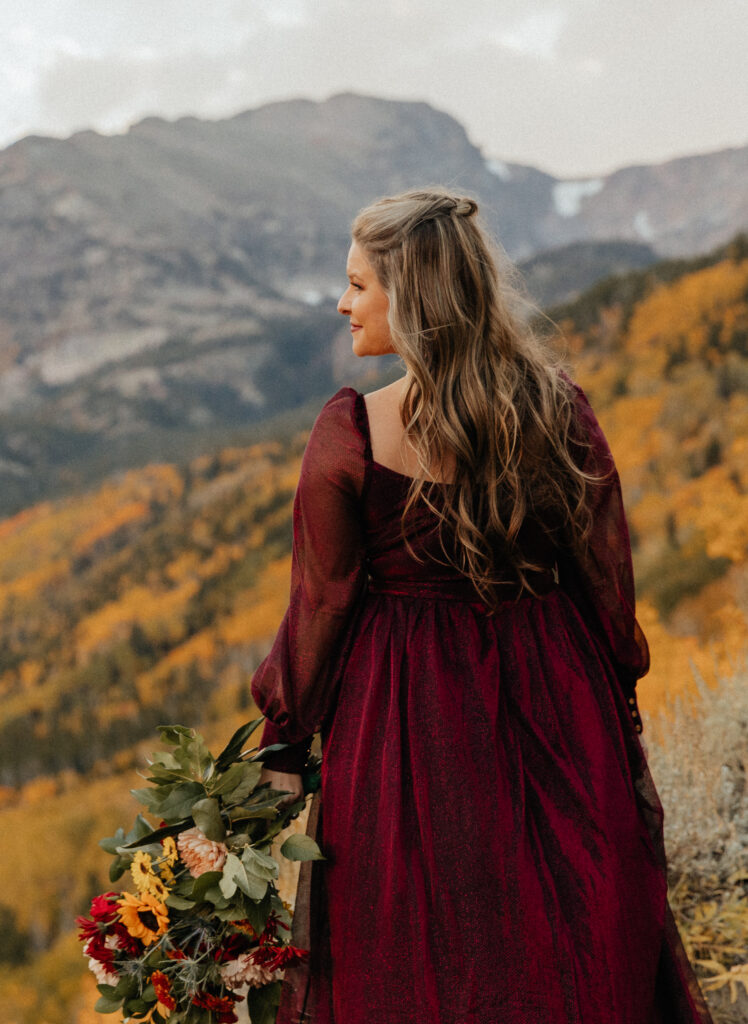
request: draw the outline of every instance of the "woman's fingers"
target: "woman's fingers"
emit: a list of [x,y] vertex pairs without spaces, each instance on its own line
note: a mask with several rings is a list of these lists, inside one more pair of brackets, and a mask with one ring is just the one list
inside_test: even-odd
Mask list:
[[304,797],[303,785],[300,774],[274,771],[263,768],[260,777],[260,784],[268,781],[270,788],[281,791],[285,791],[289,794],[282,799],[281,806],[291,805]]

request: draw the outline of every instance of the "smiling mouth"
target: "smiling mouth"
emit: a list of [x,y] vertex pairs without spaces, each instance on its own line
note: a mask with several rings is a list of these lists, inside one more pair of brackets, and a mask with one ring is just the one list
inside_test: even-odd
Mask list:
[[351,322],[350,327],[351,330],[356,330],[361,328],[361,325],[356,323]]

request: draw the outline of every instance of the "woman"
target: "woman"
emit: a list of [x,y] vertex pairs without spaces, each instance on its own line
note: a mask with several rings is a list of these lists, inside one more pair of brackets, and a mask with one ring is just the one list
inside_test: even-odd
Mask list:
[[294,547],[290,605],[270,654],[254,675],[251,693],[268,720],[261,742],[291,744],[266,758],[263,779],[297,796],[312,733],[321,731],[324,774],[309,822],[327,858],[303,874],[294,923],[294,939],[311,943],[309,968],[287,973],[278,1021],[320,1024],[705,1024],[710,1018],[667,908],[661,808],[642,751],[634,685],[649,667],[647,643],[635,619],[632,568],[619,482],[605,438],[583,393],[517,315],[497,257],[477,219],[475,201],[433,188],[381,200],[357,215],[348,262],[349,284],[337,307],[350,321],[354,352],[363,357],[397,352],[406,368],[402,379],[368,396],[343,387],[320,412],[307,445],[294,507]]

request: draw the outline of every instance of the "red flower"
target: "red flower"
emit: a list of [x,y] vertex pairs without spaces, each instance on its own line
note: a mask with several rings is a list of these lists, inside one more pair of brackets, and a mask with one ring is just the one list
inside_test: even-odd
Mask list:
[[309,956],[309,951],[289,945],[283,946],[273,946],[266,944],[255,949],[248,955],[248,959],[257,964],[262,966],[271,971],[282,969],[307,960]]
[[92,898],[90,911],[91,917],[98,921],[110,921],[114,919],[118,910],[117,902],[120,898],[120,894],[111,891]]
[[214,957],[215,961],[220,964],[230,960],[236,959],[249,948],[250,943],[246,935],[242,934],[232,934],[228,938],[215,952]]
[[151,980],[159,1003],[172,1011],[176,1009],[176,1002],[171,995],[171,985],[169,979],[163,972],[156,970],[151,974]]
[[239,1020],[234,1012],[235,1002],[244,997],[235,996],[232,998],[215,996],[209,993],[199,991],[193,996],[192,1004],[198,1007],[207,1009],[215,1013],[218,1024],[235,1024]]
[[260,945],[269,942],[277,937],[278,925],[288,931],[290,930],[289,926],[279,919],[273,910],[268,918],[260,938]]
[[98,932],[89,938],[84,948],[84,953],[106,967],[111,967],[114,963],[114,951],[111,947],[106,945],[106,935],[102,933]]
[[110,924],[115,921],[118,911],[117,901],[120,895],[111,891],[95,897],[92,901],[90,910],[91,918],[80,916],[76,917],[75,921],[79,929],[79,934],[81,942],[87,942],[98,936],[111,932]]

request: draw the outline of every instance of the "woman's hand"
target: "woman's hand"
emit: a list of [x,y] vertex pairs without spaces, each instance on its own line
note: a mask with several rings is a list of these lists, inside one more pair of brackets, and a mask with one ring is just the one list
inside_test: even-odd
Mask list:
[[281,800],[281,806],[286,806],[294,803],[304,797],[302,778],[300,774],[275,771],[263,767],[258,784],[268,782],[272,790],[288,791],[289,795]]

